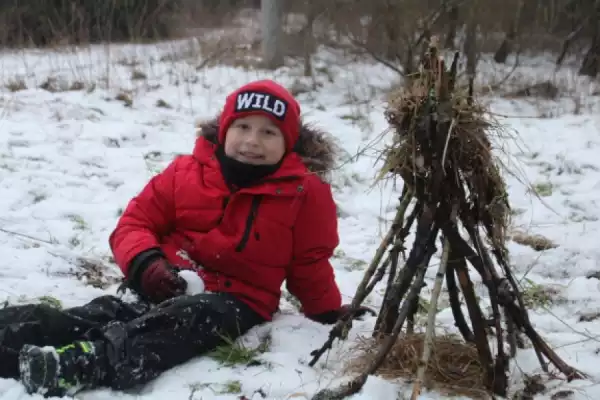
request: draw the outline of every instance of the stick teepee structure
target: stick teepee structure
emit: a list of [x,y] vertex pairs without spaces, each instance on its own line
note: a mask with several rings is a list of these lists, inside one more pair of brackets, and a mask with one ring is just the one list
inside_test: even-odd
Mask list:
[[[442,246],[441,259],[432,290],[428,318],[414,383],[412,399],[416,399],[423,387],[426,370],[432,350],[437,303],[444,280],[455,324],[466,344],[471,344],[476,350],[485,389],[500,396],[507,395],[509,358],[514,356],[525,335],[531,343],[544,370],[550,362],[569,379],[584,378],[583,374],[566,364],[548,345],[532,326],[517,283],[510,269],[505,241],[510,209],[504,181],[495,162],[488,134],[499,128],[485,118],[486,110],[474,101],[472,79],[465,89],[456,86],[458,52],[448,70],[433,42],[424,54],[419,71],[390,101],[385,115],[393,133],[393,143],[383,152],[384,166],[380,175],[398,177],[403,181],[403,189],[395,219],[376,252],[355,295],[352,305],[354,311],[387,273],[387,286],[373,335],[378,341],[375,355],[363,372],[350,382],[337,389],[326,389],[315,395],[312,400],[341,399],[360,391],[369,376],[377,371],[400,336],[409,334],[418,305],[420,291],[425,285],[425,274],[438,242]],[[350,321],[340,321],[333,328],[323,348],[313,351],[312,366],[337,338],[344,339],[350,328]],[[485,316],[477,297],[471,275],[474,271],[479,275],[487,292],[492,311],[489,317]],[[404,242],[414,225],[414,242],[409,246]],[[405,249],[410,249],[402,266],[398,264]],[[402,332],[406,323],[409,332]],[[462,311],[464,303],[468,316]]]

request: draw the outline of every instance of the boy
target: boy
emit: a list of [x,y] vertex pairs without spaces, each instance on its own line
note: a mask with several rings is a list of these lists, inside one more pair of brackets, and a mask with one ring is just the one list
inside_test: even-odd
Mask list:
[[[18,375],[29,392],[60,396],[84,387],[108,386],[115,389],[125,389],[147,382],[166,370],[207,352],[222,343],[224,337],[235,339],[257,325],[271,320],[279,305],[282,282],[301,301],[303,314],[316,321],[331,324],[346,314],[329,259],[338,244],[336,208],[330,187],[322,178],[333,163],[333,147],[323,134],[302,125],[300,118],[300,106],[289,92],[273,81],[263,80],[243,86],[227,97],[224,108],[216,122],[203,125],[192,154],[178,157],[164,171],[152,178],[139,194],[130,201],[109,240],[116,261],[124,273],[126,285],[144,301],[128,304],[113,296],[100,297],[85,305],[63,311],[32,305],[0,311],[0,348],[0,357],[7,362],[5,376],[14,376],[17,351],[19,356]],[[178,274],[178,270],[193,270],[202,280],[206,292],[185,296],[186,281]]]

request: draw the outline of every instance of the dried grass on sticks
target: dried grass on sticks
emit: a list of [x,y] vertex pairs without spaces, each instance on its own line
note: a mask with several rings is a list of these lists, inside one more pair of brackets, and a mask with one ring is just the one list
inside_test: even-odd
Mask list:
[[[465,342],[475,346],[483,387],[490,392],[502,396],[507,395],[509,358],[514,355],[523,334],[529,339],[543,368],[547,371],[547,362],[554,364],[568,379],[583,378],[583,374],[566,364],[545,342],[531,324],[516,281],[510,269],[505,241],[510,209],[505,183],[492,152],[490,134],[501,133],[502,127],[487,118],[488,112],[474,100],[472,79],[465,88],[456,86],[458,52],[449,69],[439,56],[437,46],[433,42],[425,52],[419,72],[409,80],[407,85],[391,96],[385,115],[393,131],[393,143],[382,152],[383,165],[379,178],[399,177],[404,183],[396,218],[377,250],[354,297],[352,310],[356,309],[387,273],[388,279],[383,301],[373,334],[377,344],[375,355],[360,374],[349,383],[337,389],[320,391],[312,400],[340,399],[360,391],[369,375],[376,373],[385,362],[398,338],[411,333],[426,272],[439,240],[444,248],[440,267],[436,275],[431,301],[435,305],[445,281],[455,323]],[[431,359],[435,325],[435,307],[430,307],[422,351],[417,357],[418,364],[412,399],[416,399],[423,387]],[[323,348],[313,351],[312,366],[337,338],[345,338],[350,326],[346,319],[336,324]],[[469,265],[479,274],[491,306],[491,316],[484,315],[475,292]],[[414,225],[414,242],[406,247],[405,239]],[[405,249],[410,249],[401,267],[399,261]],[[511,350],[506,354],[505,337]],[[495,355],[489,340],[495,341]],[[401,332],[406,322],[408,332]]]

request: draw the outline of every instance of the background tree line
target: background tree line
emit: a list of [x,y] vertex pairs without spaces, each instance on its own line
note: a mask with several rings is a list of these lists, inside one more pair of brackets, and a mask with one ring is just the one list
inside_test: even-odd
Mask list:
[[[474,73],[479,52],[494,52],[496,62],[505,63],[510,55],[519,52],[537,53],[551,52],[557,55],[557,64],[561,63],[567,54],[582,54],[580,74],[597,77],[600,67],[600,0],[268,0],[0,0],[0,45],[7,47],[44,47],[65,44],[116,42],[145,42],[186,36],[196,28],[212,27],[224,24],[241,8],[264,9],[262,21],[264,27],[263,50],[270,60],[269,64],[274,67],[281,63],[284,56],[305,56],[308,74],[310,70],[310,57],[320,45],[342,48],[372,57],[403,74],[410,73],[415,67],[421,44],[431,35],[439,36],[444,47],[462,49],[467,56],[467,73]],[[301,26],[292,32],[284,31],[281,26],[289,15],[303,16]]]

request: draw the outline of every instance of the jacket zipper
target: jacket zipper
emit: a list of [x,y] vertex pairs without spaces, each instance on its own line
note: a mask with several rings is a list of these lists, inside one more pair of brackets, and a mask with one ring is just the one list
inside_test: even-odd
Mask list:
[[253,223],[256,217],[257,211],[259,206],[262,199],[262,195],[258,195],[253,197],[249,213],[247,218],[243,235],[240,241],[236,247],[236,252],[241,252],[246,246],[249,239],[252,228]]
[[[241,239],[235,248],[236,252],[241,252],[246,246],[249,239],[253,224],[257,214],[258,208],[262,199],[262,195],[255,195],[253,198],[248,216],[246,220],[245,228]],[[257,182],[255,185],[270,182],[279,182],[291,180],[296,179],[301,176],[295,175],[269,179]],[[226,206],[226,203],[223,205]]]

